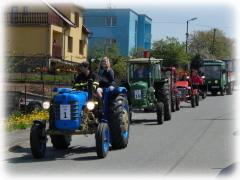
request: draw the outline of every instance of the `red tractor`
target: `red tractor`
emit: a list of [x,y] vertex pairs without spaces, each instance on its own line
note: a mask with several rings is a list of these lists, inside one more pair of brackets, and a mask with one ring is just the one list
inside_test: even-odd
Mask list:
[[176,81],[176,86],[178,90],[178,94],[180,99],[180,101],[189,102],[190,102],[192,107],[194,108],[194,107],[199,105],[199,92],[198,88],[194,87],[196,86],[191,85],[189,81],[187,80],[183,80],[179,81]]
[[168,79],[170,91],[171,105],[171,111],[173,112],[180,110],[180,98],[178,96],[178,90],[176,84],[176,78],[177,80],[176,75],[177,77],[176,68],[174,67],[163,67],[161,68],[162,76],[166,79]]

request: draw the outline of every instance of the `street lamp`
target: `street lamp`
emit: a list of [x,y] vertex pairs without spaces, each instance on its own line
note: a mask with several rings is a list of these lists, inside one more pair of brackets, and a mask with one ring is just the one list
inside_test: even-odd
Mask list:
[[186,21],[187,22],[187,26],[186,37],[186,54],[188,51],[188,35],[189,37],[188,29],[188,25],[189,21],[193,21],[197,19],[197,17],[195,17]]

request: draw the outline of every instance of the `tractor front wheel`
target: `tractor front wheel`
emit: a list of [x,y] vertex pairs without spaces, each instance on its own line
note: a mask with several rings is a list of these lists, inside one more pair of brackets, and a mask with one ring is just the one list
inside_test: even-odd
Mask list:
[[45,128],[43,124],[39,123],[34,123],[31,128],[30,135],[30,144],[31,150],[33,157],[39,159],[44,157],[45,156],[46,146],[47,139],[46,134]]
[[97,155],[99,158],[103,158],[106,157],[109,151],[110,135],[109,128],[107,123],[100,123],[98,126],[95,137],[96,141],[96,149]]

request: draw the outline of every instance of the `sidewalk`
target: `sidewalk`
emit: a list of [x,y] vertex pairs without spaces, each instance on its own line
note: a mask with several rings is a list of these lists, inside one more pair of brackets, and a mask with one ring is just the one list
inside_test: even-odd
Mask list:
[[29,144],[30,128],[28,128],[24,130],[18,130],[11,132],[7,132],[5,133],[5,137],[6,151],[10,151],[12,148],[27,145]]

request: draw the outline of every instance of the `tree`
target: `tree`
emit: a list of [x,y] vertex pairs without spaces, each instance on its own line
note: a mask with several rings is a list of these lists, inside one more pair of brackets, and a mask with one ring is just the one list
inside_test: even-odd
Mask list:
[[205,31],[197,31],[192,34],[190,34],[189,41],[189,51],[192,55],[196,55],[197,54],[203,59],[208,58],[225,59],[229,59],[233,58],[233,53],[234,41],[231,39],[225,36],[224,32],[218,29],[211,29],[213,30]]
[[185,51],[185,44],[178,41],[176,38],[172,37],[167,37],[166,39],[162,39],[153,43],[153,48],[151,54],[153,57],[158,58],[162,58],[163,60],[163,65],[166,66],[173,66],[177,67],[180,65],[185,65],[189,62],[188,58],[189,60],[188,56]]

